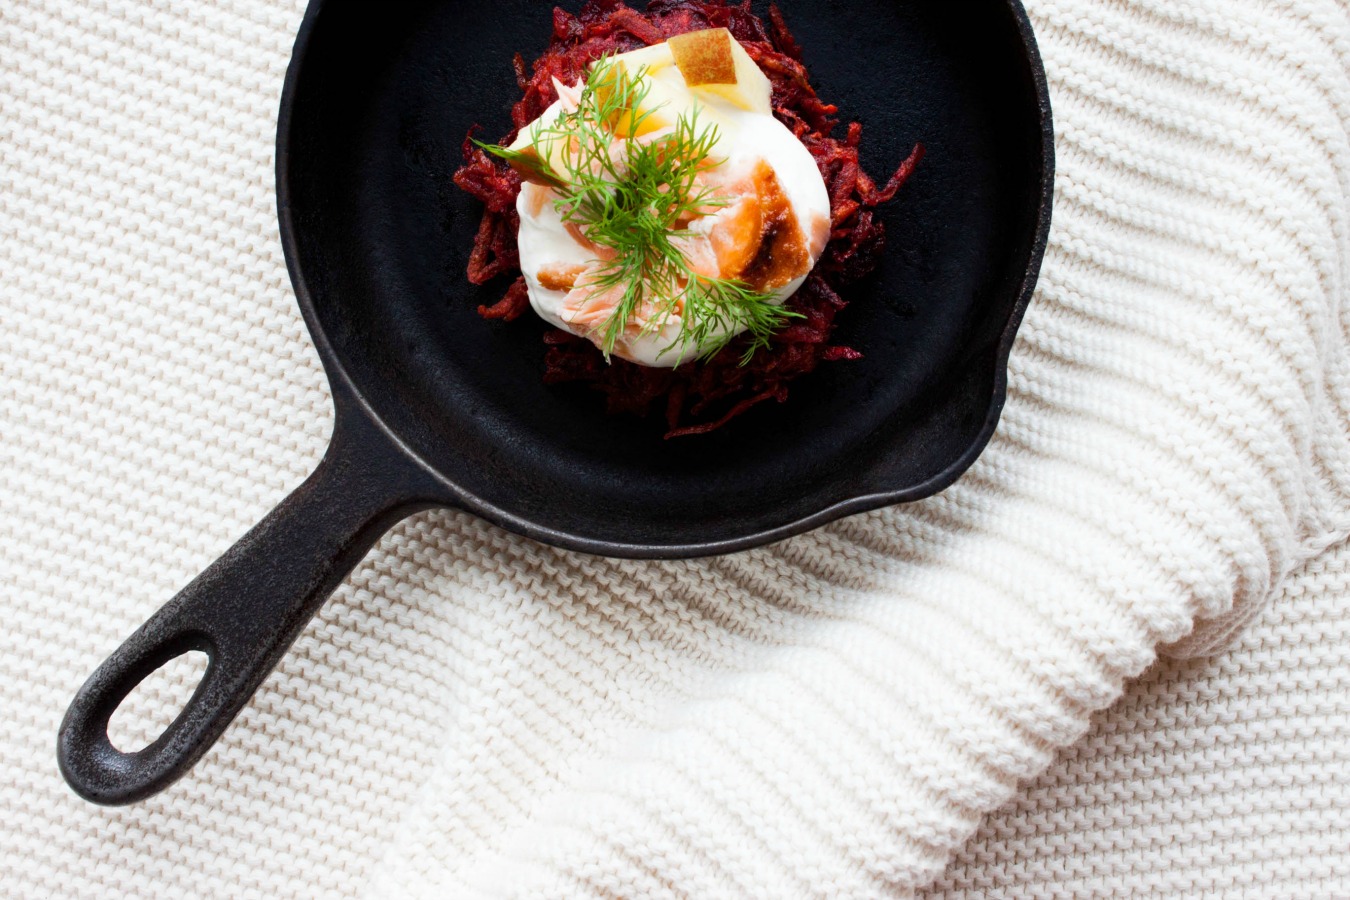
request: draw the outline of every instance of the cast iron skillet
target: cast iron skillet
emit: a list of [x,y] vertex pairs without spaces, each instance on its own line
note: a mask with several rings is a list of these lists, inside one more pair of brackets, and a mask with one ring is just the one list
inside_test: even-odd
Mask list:
[[[74,791],[95,803],[122,804],[145,798],[184,774],[217,739],[324,601],[387,528],[416,511],[438,506],[466,509],[516,533],[562,548],[613,557],[682,558],[735,552],[787,538],[843,516],[931,495],[952,483],[983,450],[1003,408],[1007,357],[1038,273],[1051,214],[1053,139],[1047,87],[1029,24],[1018,0],[878,0],[843,3],[781,2],[822,95],[865,124],[864,163],[874,173],[888,172],[921,139],[929,152],[919,172],[886,213],[890,251],[879,275],[851,292],[852,306],[841,318],[839,340],[866,353],[863,362],[830,366],[796,386],[789,404],[756,410],[713,436],[665,443],[656,424],[606,416],[596,395],[542,385],[542,324],[496,325],[478,319],[477,304],[498,300],[503,286],[474,290],[463,275],[480,210],[450,183],[465,132],[479,121],[492,136],[506,132],[515,88],[510,59],[544,48],[552,25],[548,5],[529,1],[312,0],[300,30],[281,102],[277,167],[281,234],[298,300],[331,381],[337,415],[332,444],[315,474],[124,643],[82,686],[61,725],[57,757]],[[159,739],[137,753],[121,753],[106,736],[110,715],[145,675],[188,650],[204,651],[211,661],[194,697]]]

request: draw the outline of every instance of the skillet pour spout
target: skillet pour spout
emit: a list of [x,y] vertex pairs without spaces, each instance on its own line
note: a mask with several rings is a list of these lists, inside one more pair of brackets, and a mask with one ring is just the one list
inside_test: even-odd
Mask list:
[[[713,435],[668,442],[651,422],[608,416],[596,395],[543,384],[543,323],[487,324],[475,311],[500,299],[500,285],[475,288],[463,276],[482,210],[449,182],[461,159],[461,137],[479,122],[494,136],[510,130],[509,108],[519,94],[511,59],[546,44],[553,29],[547,6],[528,0],[476,4],[449,0],[311,0],[300,28],[281,100],[277,149],[277,188],[281,238],[296,296],[335,395],[336,425],[331,447],[312,477],[122,644],[78,691],[59,730],[57,749],[61,772],[78,795],[101,804],[133,803],[169,786],[208,751],[333,591],[387,529],[417,510],[459,507],[522,536],[569,550],[613,557],[679,559],[743,551],[804,533],[843,516],[928,497],[952,484],[979,456],[995,430],[1004,404],[1008,356],[1038,276],[1051,219],[1054,149],[1048,88],[1030,25],[1019,0],[967,0],[961,4],[882,0],[834,4],[779,0],[821,95],[867,126],[864,164],[883,171],[922,141],[930,152],[900,201],[882,213],[890,247],[875,277],[853,288],[835,339],[862,352],[862,360],[827,367],[798,383],[788,404],[765,404]],[[111,715],[139,682],[169,660],[194,649],[208,654],[208,668],[191,700],[157,740],[136,753],[115,749],[106,733]]]

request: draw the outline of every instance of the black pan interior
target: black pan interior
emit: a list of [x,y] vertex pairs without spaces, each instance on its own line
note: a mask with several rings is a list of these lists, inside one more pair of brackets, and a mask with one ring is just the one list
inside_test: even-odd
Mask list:
[[480,320],[475,308],[498,300],[506,285],[473,288],[464,273],[481,208],[451,184],[465,132],[478,122],[493,139],[507,132],[516,89],[510,61],[517,51],[532,59],[550,39],[551,6],[526,0],[492,2],[325,0],[299,50],[282,171],[294,232],[289,238],[309,324],[327,337],[326,364],[341,366],[373,411],[419,456],[474,499],[468,504],[509,526],[578,547],[597,542],[665,548],[725,547],[778,530],[793,530],[829,508],[915,498],[945,485],[983,444],[1002,399],[1003,337],[1019,314],[1028,273],[1039,261],[1048,170],[1046,116],[1020,18],[1005,0],[781,3],[822,95],[865,126],[864,163],[883,179],[918,140],[929,149],[920,171],[884,215],[891,239],[884,268],[852,293],[837,339],[864,351],[864,362],[833,365],[799,384],[787,405],[761,408],[713,436],[664,442],[659,422],[608,417],[598,396],[579,388],[542,385],[543,326],[531,318],[507,325]]

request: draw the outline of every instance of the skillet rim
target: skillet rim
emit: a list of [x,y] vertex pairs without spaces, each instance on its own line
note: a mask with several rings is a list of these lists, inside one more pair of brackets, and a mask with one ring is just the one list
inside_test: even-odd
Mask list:
[[1022,0],[1000,0],[1012,16],[1035,95],[1041,148],[1040,193],[1033,237],[1018,294],[994,351],[994,385],[984,422],[968,449],[939,473],[924,482],[901,489],[864,494],[841,501],[787,523],[725,540],[684,544],[649,544],[618,542],[581,536],[526,519],[487,501],[452,481],[407,444],[365,398],[328,338],[302,270],[296,224],[291,203],[290,162],[294,104],[310,41],[325,0],[309,0],[297,33],[283,85],[277,127],[275,175],[280,238],[293,291],[329,381],[335,407],[335,435],[344,416],[359,415],[370,421],[397,449],[409,464],[419,468],[446,492],[431,500],[438,505],[459,508],[518,535],[561,549],[603,557],[646,560],[678,560],[725,555],[759,548],[813,531],[839,519],[890,506],[919,501],[944,491],[965,474],[986,449],[998,426],[1007,399],[1008,364],[1018,332],[1034,294],[1048,246],[1054,207],[1055,139],[1048,81],[1038,43]]

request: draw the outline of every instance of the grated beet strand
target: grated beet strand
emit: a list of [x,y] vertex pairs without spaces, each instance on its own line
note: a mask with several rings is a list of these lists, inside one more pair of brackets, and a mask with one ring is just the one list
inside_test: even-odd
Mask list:
[[493,306],[480,306],[478,310],[480,316],[485,319],[509,322],[515,321],[530,309],[530,305],[527,282],[522,274],[512,285],[503,299]]
[[[576,14],[554,9],[552,45],[529,68],[519,54],[512,63],[523,95],[511,110],[515,130],[502,140],[507,143],[557,99],[553,78],[574,85],[597,58],[659,43],[674,35],[710,28],[727,27],[771,80],[775,115],[803,142],[818,164],[831,198],[832,238],[813,274],[786,305],[800,314],[745,366],[740,365],[746,344],[739,338],[712,359],[671,370],[647,368],[618,359],[609,364],[591,342],[556,329],[545,337],[545,383],[586,385],[604,395],[609,413],[664,417],[668,439],[711,433],[763,402],[788,400],[788,384],[815,371],[820,364],[861,360],[858,350],[829,343],[836,315],[848,305],[837,291],[875,271],[885,248],[885,230],[873,210],[894,198],[921,162],[925,150],[920,143],[880,190],[860,163],[861,124],[849,123],[842,139],[836,137],[838,108],[819,99],[802,62],[803,52],[776,5],[770,8],[768,23],[753,13],[749,2],[734,5],[708,0],[653,0],[642,14],[618,0],[590,0]],[[464,164],[454,175],[455,184],[484,203],[485,212],[469,263],[469,279],[481,285],[505,274],[519,275],[517,200],[521,178],[505,164],[475,147],[472,130],[464,145]],[[514,321],[530,308],[524,278],[519,276],[500,303],[478,310],[484,318]]]

